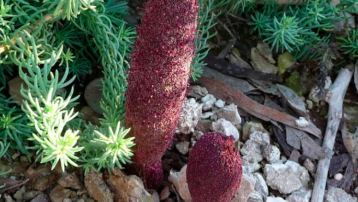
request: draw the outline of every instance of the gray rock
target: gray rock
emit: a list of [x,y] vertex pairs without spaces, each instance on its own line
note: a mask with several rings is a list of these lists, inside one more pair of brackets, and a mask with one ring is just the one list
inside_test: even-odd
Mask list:
[[314,174],[316,171],[316,167],[313,163],[308,157],[304,162],[304,164],[303,164],[306,169],[312,174]]
[[222,118],[221,118],[214,122],[212,123],[212,127],[215,132],[223,133],[224,134],[228,136],[233,136],[235,139],[235,141],[239,140],[240,135],[237,129],[231,122],[226,120]]
[[254,173],[253,176],[254,176],[256,180],[255,187],[255,191],[256,191],[262,196],[266,198],[268,195],[269,194],[268,187],[265,180],[262,175],[263,174],[258,173]]
[[183,103],[182,108],[178,122],[177,127],[177,131],[184,134],[188,134],[192,132],[194,132],[194,128],[195,128],[202,114],[202,104],[196,103],[195,99],[191,98],[189,99],[185,99]]
[[244,168],[248,170],[248,172],[252,173],[256,172],[261,169],[262,166],[261,165],[259,162],[252,162],[248,161],[253,159],[251,159],[247,156],[242,156],[242,166],[244,167],[246,167]]
[[357,198],[355,197],[353,197],[348,194],[342,189],[334,187],[329,187],[328,190],[325,195],[325,199],[324,202],[357,202]]
[[255,192],[255,188],[254,190],[255,184],[255,178],[252,174],[247,172],[244,169],[241,185],[240,187],[233,198],[230,202],[247,202],[250,197],[251,194]]
[[304,189],[300,189],[294,192],[286,198],[287,201],[292,202],[310,202],[310,200],[312,192],[311,190]]
[[256,192],[251,193],[248,200],[246,201],[249,202],[264,202],[264,200],[261,194],[255,191]]
[[306,101],[307,107],[310,111],[313,107],[313,102],[311,100],[307,99]]
[[208,112],[204,112],[201,116],[202,119],[206,119],[212,116],[213,114],[214,116],[214,113],[210,111]]
[[237,105],[233,104],[229,104],[231,105],[225,106],[225,107],[221,109],[216,113],[219,119],[222,118],[223,118],[229,121],[234,125],[237,125],[241,123],[241,118],[238,112]]
[[271,197],[267,197],[266,202],[287,202],[289,201],[282,199],[284,198],[279,197],[275,197],[269,196]]
[[260,145],[269,145],[270,143],[270,138],[269,134],[261,131],[255,131],[250,134],[250,138],[249,139],[259,144]]
[[291,153],[289,159],[290,160],[295,162],[298,163],[299,159],[299,158],[301,155],[299,151],[294,149]]
[[208,94],[202,98],[201,101],[203,104],[203,108],[201,108],[205,111],[209,110],[213,107],[215,102],[216,102],[216,98],[212,95],[210,94]]
[[225,101],[224,101],[220,99],[218,99],[214,104],[215,106],[219,108],[223,108],[225,105]]
[[164,200],[168,198],[170,194],[169,186],[165,186],[163,190],[161,191],[160,196],[160,200]]
[[271,163],[275,162],[280,160],[280,151],[278,147],[274,145],[270,145],[264,149],[263,155],[266,159],[268,161]]
[[180,172],[176,172],[172,170],[170,170],[169,181],[173,183],[177,191],[182,198],[185,202],[190,202],[192,199],[189,190],[187,182],[186,174],[187,166],[185,165],[181,170]]
[[263,160],[263,155],[261,149],[261,145],[254,141],[250,139],[248,140],[247,140],[241,150],[240,150],[244,158],[251,163],[255,162],[259,162]]
[[271,164],[266,164],[264,168],[264,176],[265,174],[267,184],[273,189],[277,190],[283,194],[289,194],[293,192],[302,188],[307,188],[310,178],[307,170],[303,167],[296,163],[292,161],[288,161],[284,164],[278,162]]
[[186,141],[182,141],[176,144],[176,146],[177,150],[181,153],[185,155],[188,154],[189,150],[189,148],[190,142]]
[[31,202],[50,202],[50,198],[45,194],[41,194],[39,195],[30,201]]
[[203,97],[207,95],[208,94],[208,90],[204,87],[199,86],[197,85],[193,85],[195,86],[191,86],[188,88],[192,89],[193,92]]

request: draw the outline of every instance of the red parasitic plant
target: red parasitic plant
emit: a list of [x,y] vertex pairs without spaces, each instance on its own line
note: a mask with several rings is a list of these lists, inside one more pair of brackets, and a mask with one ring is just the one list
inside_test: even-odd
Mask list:
[[137,27],[137,37],[131,58],[127,92],[126,95],[126,113],[125,118],[126,122],[126,126],[131,128],[130,135],[134,137],[135,146],[132,166],[143,179],[148,188],[154,188],[158,186],[161,181],[163,176],[163,172],[161,164],[161,159],[172,138],[173,133],[175,129],[188,84],[190,73],[190,66],[194,56],[198,5],[197,0],[148,0],[145,7],[143,19],[140,26]]
[[242,166],[240,154],[237,149],[233,147],[234,139],[231,135],[230,137],[220,133],[211,132],[206,134],[199,139],[194,146],[189,156],[187,167],[187,181],[190,193],[194,202],[229,202],[235,194],[240,186],[242,177]]

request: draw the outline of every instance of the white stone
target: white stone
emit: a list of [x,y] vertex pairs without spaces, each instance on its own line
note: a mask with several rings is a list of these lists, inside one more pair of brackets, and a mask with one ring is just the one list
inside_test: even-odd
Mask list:
[[225,101],[224,101],[220,99],[218,99],[214,104],[215,106],[219,108],[223,108],[225,104]]
[[241,184],[238,190],[233,198],[230,202],[247,202],[251,194],[255,192],[254,188],[255,184],[255,180],[254,176],[250,173],[243,169],[243,173],[242,180]]
[[329,89],[331,87],[332,83],[332,81],[330,77],[328,76],[326,76],[324,89]]
[[212,127],[215,132],[219,132],[224,134],[228,136],[233,136],[235,139],[235,141],[239,140],[240,135],[237,129],[231,122],[226,120],[222,118],[221,118],[214,122],[212,123]]
[[242,156],[242,167],[248,170],[248,172],[253,173],[261,169],[261,164],[255,161],[253,162],[248,161],[251,160],[249,156]]
[[256,192],[251,193],[248,200],[246,201],[249,202],[264,202],[263,198],[261,194],[255,191]]
[[212,116],[213,114],[214,116],[214,113],[210,111],[208,112],[204,112],[201,116],[202,119],[206,119]]
[[358,194],[358,188],[357,186],[354,190],[354,193],[357,194]]
[[260,145],[266,145],[270,144],[270,138],[269,134],[261,131],[255,131],[250,134],[250,140],[251,140],[259,144]]
[[304,162],[303,166],[312,174],[314,174],[316,171],[316,167],[313,163],[308,157]]
[[202,104],[196,103],[195,99],[191,98],[192,99],[185,99],[183,103],[182,108],[178,122],[177,127],[177,132],[183,133],[184,134],[188,134],[195,131],[194,130],[194,129],[200,119],[202,115]]
[[338,181],[342,180],[343,178],[343,174],[339,173],[338,173],[334,175],[334,179]]
[[185,165],[181,170],[180,172],[176,172],[172,170],[170,170],[169,181],[173,183],[177,191],[181,197],[185,202],[190,202],[192,201],[188,186],[186,177],[186,173],[187,165]]
[[311,100],[307,99],[306,101],[307,107],[310,111],[313,107],[313,102]]
[[257,191],[262,196],[266,198],[268,195],[269,194],[268,187],[265,180],[262,175],[263,174],[258,173],[254,173],[253,176],[254,176],[256,180],[255,187],[255,191]]
[[261,145],[254,141],[250,139],[251,140],[247,140],[241,150],[240,150],[243,156],[242,158],[244,158],[251,163],[255,162],[259,162],[263,160],[263,157],[261,149]]
[[320,94],[320,90],[319,87],[316,86],[311,89],[308,98],[309,96],[309,99],[316,103],[318,103],[321,99],[319,95]]
[[186,141],[182,141],[178,143],[177,142],[176,147],[177,149],[180,153],[185,155],[188,154],[189,150],[189,148],[190,142]]
[[284,198],[279,197],[275,197],[269,196],[268,198],[267,196],[266,202],[287,202],[289,201],[282,199]]
[[300,189],[296,191],[289,195],[286,199],[287,201],[292,202],[310,202],[310,200],[312,192],[311,190],[304,189]]
[[299,119],[296,119],[295,122],[297,126],[303,128],[309,126],[309,122],[303,117],[299,117]]
[[357,202],[357,198],[355,197],[353,197],[348,194],[342,189],[333,187],[329,187],[328,190],[325,195],[325,199],[324,202]]
[[292,161],[288,160],[285,164],[279,163],[279,162],[271,164],[266,164],[264,168],[264,174],[266,178],[266,183],[273,189],[277,190],[283,194],[289,194],[293,192],[302,188],[307,188],[310,177],[307,170],[303,167],[296,163]]
[[216,116],[218,115],[214,114],[210,116],[210,120],[215,121],[219,118]]
[[238,112],[237,105],[233,104],[229,104],[231,105],[226,106],[218,111],[217,113],[218,119],[223,118],[229,121],[234,125],[237,125],[241,123],[241,118]]
[[169,187],[167,186],[165,186],[160,195],[160,200],[164,200],[168,198],[170,194]]
[[274,145],[269,145],[264,151],[264,156],[268,162],[269,161],[271,163],[275,162],[280,160],[280,151],[278,147]]
[[186,164],[181,170],[179,174],[179,187],[178,191],[182,199],[186,202],[190,202],[192,201],[191,194],[190,194],[187,182],[186,174],[187,166]]
[[216,102],[216,98],[212,95],[210,94],[208,94],[202,98],[201,101],[203,104],[203,110],[205,111],[209,110],[213,107],[215,102]]
[[195,139],[196,140],[200,139],[204,134],[202,131],[194,131],[193,136]]

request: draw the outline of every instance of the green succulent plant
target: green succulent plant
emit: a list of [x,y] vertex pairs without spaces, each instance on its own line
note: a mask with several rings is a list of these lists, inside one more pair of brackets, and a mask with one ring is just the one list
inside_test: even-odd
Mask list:
[[[6,139],[8,147],[20,150],[24,153],[29,149],[36,149],[37,159],[43,163],[51,163],[53,168],[59,163],[64,171],[67,165],[76,166],[80,165],[98,171],[102,168],[113,169],[129,161],[131,155],[132,139],[123,137],[127,130],[121,129],[117,131],[124,114],[124,94],[126,87],[127,54],[131,51],[132,40],[136,35],[134,27],[129,25],[123,20],[127,10],[126,2],[114,0],[73,0],[69,1],[55,0],[45,0],[41,2],[33,0],[25,1],[0,0],[0,24],[5,27],[0,32],[0,52],[1,56],[0,67],[11,73],[10,69],[17,68],[24,83],[21,88],[21,93],[24,98],[21,109],[12,107],[10,102],[4,106],[0,105],[0,140]],[[100,126],[91,131],[90,140],[86,129],[89,125],[77,117],[78,113],[74,109],[78,96],[74,96],[74,90],[71,86],[76,77],[80,79],[90,72],[92,62],[103,66],[104,75],[103,84],[103,100],[101,104],[105,113]],[[109,155],[105,149],[100,150],[92,144],[103,144],[114,145],[114,140],[121,144],[109,147],[112,151]],[[89,149],[90,156],[86,154],[83,148]],[[0,79],[5,83],[4,74]],[[100,164],[92,159],[100,159]],[[96,150],[95,154],[90,152]],[[19,116],[20,111],[23,116]]]
[[340,42],[339,47],[345,49],[344,53],[347,54],[351,55],[352,57],[357,58],[358,56],[358,30],[356,29],[352,30],[351,32],[352,33],[348,32],[346,38],[341,37],[337,37],[337,38]]
[[[8,145],[4,145],[4,143],[0,141],[0,158],[5,155],[6,152],[9,147],[9,143]],[[11,172],[12,171],[11,169],[5,172],[0,173],[0,177],[2,175],[5,175]],[[5,184],[1,185],[0,184],[0,189],[1,189],[7,185]],[[0,196],[1,198],[1,193]]]

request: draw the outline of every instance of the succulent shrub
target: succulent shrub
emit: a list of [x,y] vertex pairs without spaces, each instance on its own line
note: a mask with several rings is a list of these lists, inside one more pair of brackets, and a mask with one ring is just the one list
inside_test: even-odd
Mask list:
[[[71,0],[67,1],[59,0],[0,0],[0,89],[6,86],[6,77],[18,72],[23,81],[21,89],[21,94],[24,99],[19,108],[15,106],[11,99],[0,94],[0,140],[5,146],[5,155],[10,155],[14,150],[18,150],[27,155],[29,150],[36,150],[36,159],[43,163],[51,163],[53,168],[59,163],[64,171],[67,165],[75,166],[79,165],[84,167],[87,173],[91,168],[100,171],[103,167],[113,171],[115,166],[122,168],[122,164],[128,163],[132,154],[130,149],[134,144],[131,138],[124,137],[128,132],[121,123],[124,117],[124,93],[126,89],[126,71],[128,64],[126,54],[131,51],[131,39],[135,37],[134,29],[123,20],[127,10],[127,5],[126,1],[110,0]],[[75,109],[77,96],[73,84],[76,78],[81,81],[90,72],[92,64],[103,66],[103,77],[102,84],[103,96],[100,104],[104,112],[104,118],[100,120],[101,125],[97,127],[86,123],[78,117]]]
[[197,21],[197,17],[198,5],[197,0],[178,0],[174,1],[164,0],[147,0],[145,8],[142,23],[137,28],[137,37],[131,58],[128,85],[128,89],[126,95],[126,112],[125,116],[126,126],[131,128],[130,135],[134,137],[135,144],[134,155],[132,159],[133,165],[138,175],[142,176],[147,187],[156,187],[161,181],[163,174],[161,163],[161,159],[171,140],[179,115],[188,84],[188,80],[190,75],[190,67],[194,56]]
[[190,193],[194,202],[206,202],[210,201],[221,202],[229,202],[235,194],[239,187],[240,187],[242,175],[242,166],[240,154],[236,148],[234,148],[234,138],[220,133],[211,132],[206,134],[199,139],[194,146],[189,156],[187,167],[187,181]]

